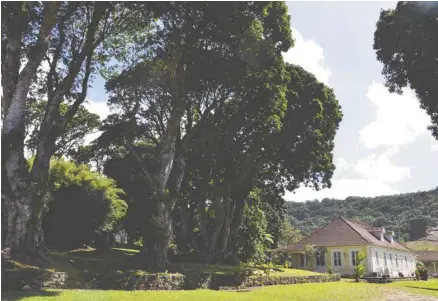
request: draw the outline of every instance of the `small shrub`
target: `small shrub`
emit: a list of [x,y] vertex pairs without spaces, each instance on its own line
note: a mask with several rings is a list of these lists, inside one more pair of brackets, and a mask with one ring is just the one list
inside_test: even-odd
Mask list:
[[366,257],[366,254],[362,252],[359,252],[356,258],[356,264],[354,268],[354,272],[353,275],[356,282],[359,282],[359,280],[362,276],[363,277],[365,270],[365,266],[363,263]]
[[331,265],[328,265],[327,269],[328,273],[328,274],[332,275],[333,274],[333,270]]

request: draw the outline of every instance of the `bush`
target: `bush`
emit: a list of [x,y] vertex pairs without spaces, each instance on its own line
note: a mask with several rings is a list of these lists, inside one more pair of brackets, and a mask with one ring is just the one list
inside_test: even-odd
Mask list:
[[416,280],[423,280],[427,281],[428,279],[428,271],[426,267],[422,262],[418,261],[417,261],[416,265],[416,269],[415,273],[416,277]]
[[75,248],[82,244],[91,244],[100,242],[100,246],[111,240],[112,234],[127,211],[127,205],[119,196],[124,192],[118,188],[113,180],[96,172],[91,171],[87,165],[78,165],[74,163],[60,159],[51,161],[49,181],[51,189],[51,196],[48,206],[48,211],[44,214],[42,223],[47,245],[51,247],[62,248]]
[[356,264],[354,268],[354,272],[353,275],[356,282],[359,282],[359,279],[363,277],[365,270],[365,266],[363,263],[366,257],[366,254],[362,252],[359,252],[356,258]]

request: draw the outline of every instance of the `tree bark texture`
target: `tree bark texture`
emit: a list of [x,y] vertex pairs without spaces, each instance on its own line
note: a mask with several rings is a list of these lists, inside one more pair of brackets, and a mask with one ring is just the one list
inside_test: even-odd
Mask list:
[[168,246],[172,236],[172,212],[178,197],[179,190],[184,176],[185,162],[184,151],[180,145],[180,152],[176,158],[177,148],[177,141],[180,131],[180,125],[186,105],[186,94],[184,85],[185,75],[185,66],[180,62],[182,55],[181,53],[168,60],[170,87],[172,99],[171,104],[172,108],[169,119],[167,121],[166,129],[157,147],[155,155],[158,163],[157,168],[151,178],[152,186],[154,191],[151,214],[148,217],[143,230],[143,241],[144,247],[142,253],[142,260],[147,269],[159,271],[163,271],[170,265],[167,257]]
[[143,230],[143,249],[141,253],[143,265],[150,271],[164,271],[169,265],[168,256],[167,256],[169,244],[171,240],[173,232],[173,225],[172,214],[178,195],[182,180],[184,176],[185,164],[185,160],[182,155],[173,160],[172,170],[167,177],[167,185],[160,191],[156,191],[152,203],[151,214],[146,220],[145,226]]
[[[19,259],[24,259],[42,265],[47,262],[47,251],[44,244],[44,239],[41,228],[41,217],[39,209],[35,207],[35,202],[39,195],[35,191],[35,185],[30,179],[26,161],[24,157],[24,109],[31,82],[47,50],[51,31],[56,20],[56,15],[61,3],[55,2],[45,3],[44,15],[37,42],[29,51],[29,60],[16,78],[18,64],[8,64],[2,67],[2,78],[8,87],[7,98],[3,101],[7,104],[2,131],[2,206],[5,210],[5,215],[7,219],[7,229],[1,254]],[[12,53],[4,55],[14,57],[21,51],[18,45],[6,49]],[[8,43],[15,43],[11,39]],[[14,88],[11,83],[16,83]],[[14,21],[19,22],[20,18]],[[10,22],[13,27],[14,22]]]

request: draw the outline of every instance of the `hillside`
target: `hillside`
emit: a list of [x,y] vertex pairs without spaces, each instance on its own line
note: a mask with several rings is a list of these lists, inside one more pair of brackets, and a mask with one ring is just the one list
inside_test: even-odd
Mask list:
[[291,202],[287,202],[287,209],[289,218],[293,226],[301,230],[305,236],[315,229],[320,227],[340,215],[344,216],[348,218],[360,220],[377,227],[381,226],[395,231],[397,237],[396,239],[400,241],[417,240],[427,235],[427,228],[438,226],[438,187],[433,190],[402,194],[369,198],[363,197],[349,197],[343,200],[335,199],[324,199],[321,201]]

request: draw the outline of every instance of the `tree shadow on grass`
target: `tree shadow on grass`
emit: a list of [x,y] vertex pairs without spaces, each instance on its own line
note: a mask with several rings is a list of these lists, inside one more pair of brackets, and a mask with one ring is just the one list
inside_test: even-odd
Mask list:
[[422,289],[425,290],[438,291],[438,288],[429,288],[425,287],[413,286],[405,286],[408,288]]
[[54,291],[35,290],[27,291],[19,291],[16,290],[12,291],[2,291],[1,294],[1,300],[4,301],[8,301],[25,300],[25,298],[30,297],[54,297],[59,295],[61,293]]

